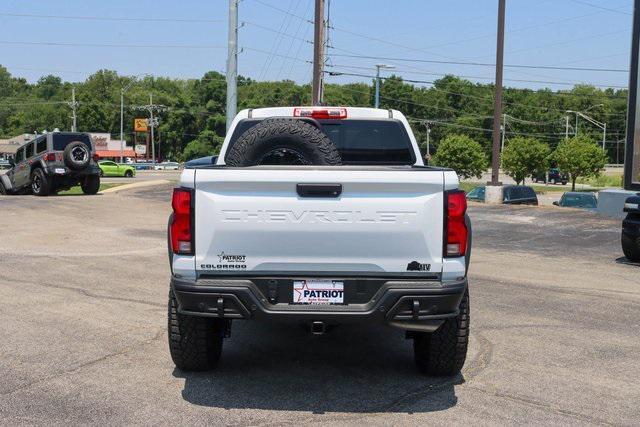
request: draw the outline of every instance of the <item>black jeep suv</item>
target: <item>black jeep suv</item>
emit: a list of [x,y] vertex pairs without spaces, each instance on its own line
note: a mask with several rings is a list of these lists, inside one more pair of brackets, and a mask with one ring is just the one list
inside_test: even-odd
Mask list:
[[0,176],[0,194],[22,194],[30,192],[37,196],[45,196],[55,194],[59,191],[68,189],[79,184],[85,194],[96,194],[100,186],[100,170],[96,163],[90,135],[85,133],[54,132],[41,135],[18,148],[14,159],[10,161],[12,167],[4,174]]

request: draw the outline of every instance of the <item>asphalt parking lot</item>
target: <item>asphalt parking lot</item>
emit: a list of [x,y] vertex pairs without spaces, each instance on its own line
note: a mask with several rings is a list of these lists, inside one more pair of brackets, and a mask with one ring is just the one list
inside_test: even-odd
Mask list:
[[168,355],[165,327],[169,271],[166,256],[165,226],[169,210],[170,184],[102,195],[41,198],[29,196],[0,197],[0,332],[0,424],[237,424],[248,425],[309,423],[443,425],[467,423],[482,424],[638,424],[640,420],[640,266],[625,264],[619,245],[620,222],[585,212],[549,207],[470,206],[474,227],[474,244],[471,270],[471,348],[463,373],[455,378],[429,378],[415,372],[410,344],[401,332],[384,327],[341,327],[324,336],[312,336],[298,328],[236,321],[217,372],[192,374],[176,371]]

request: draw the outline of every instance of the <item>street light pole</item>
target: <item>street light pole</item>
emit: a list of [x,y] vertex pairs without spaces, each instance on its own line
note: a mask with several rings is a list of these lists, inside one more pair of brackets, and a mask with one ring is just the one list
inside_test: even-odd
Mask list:
[[380,86],[380,69],[391,69],[395,68],[395,66],[383,64],[377,64],[375,65],[376,69],[375,91],[375,108],[379,108]]

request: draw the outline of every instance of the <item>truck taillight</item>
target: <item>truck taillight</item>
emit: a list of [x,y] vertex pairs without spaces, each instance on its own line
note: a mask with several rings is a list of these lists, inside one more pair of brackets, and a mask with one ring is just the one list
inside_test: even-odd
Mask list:
[[347,118],[347,112],[346,108],[318,108],[311,107],[307,108],[294,108],[294,117],[307,117],[317,119],[343,119]]
[[465,216],[467,205],[465,193],[461,190],[445,191],[445,213],[446,217],[444,223],[444,235],[445,239],[444,250],[444,257],[459,257],[466,255],[467,246],[468,230],[465,221]]
[[45,157],[45,161],[50,162],[55,162],[56,160],[56,154],[54,153],[47,153]]
[[172,203],[173,213],[173,217],[170,228],[170,233],[172,250],[175,254],[188,255],[193,255],[194,250],[193,220],[192,215],[193,211],[192,200],[193,195],[192,190],[183,188],[175,188],[173,192]]

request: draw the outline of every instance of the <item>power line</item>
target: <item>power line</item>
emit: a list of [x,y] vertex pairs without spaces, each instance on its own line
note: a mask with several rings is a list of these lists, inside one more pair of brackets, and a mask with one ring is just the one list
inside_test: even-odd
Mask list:
[[263,26],[263,25],[248,21],[241,21],[242,26],[246,25],[251,26],[258,28],[283,36],[296,40],[299,40],[304,42],[311,43],[311,41],[304,38],[297,37],[297,31],[295,36],[282,31],[269,27]]
[[82,43],[60,42],[41,42],[19,41],[12,41],[0,40],[0,44],[31,45],[61,46],[78,47],[98,47],[121,48],[156,48],[179,49],[226,49],[226,46],[216,45],[166,45],[144,44],[120,44],[98,43]]
[[292,13],[288,11],[272,5],[265,2],[261,0],[252,0],[255,2],[267,7],[285,14],[296,18],[307,22],[311,24],[314,24],[314,20],[309,20],[309,19],[299,15]]
[[[269,68],[274,58],[273,54],[277,53],[282,39],[282,34],[286,34],[285,30],[288,28],[291,17],[289,13],[293,5],[294,0],[290,0],[287,12],[283,17],[278,30],[276,33],[278,34],[274,39],[271,46],[269,55],[266,58],[258,78],[262,80],[264,79]],[[299,0],[296,6],[295,10],[299,4]]]
[[85,20],[108,21],[139,22],[175,22],[198,23],[196,22],[205,23],[212,23],[225,22],[225,20],[215,19],[205,19],[183,18],[153,18],[139,17],[135,18],[121,17],[110,17],[88,16],[77,16],[55,15],[23,14],[15,13],[0,12],[0,16],[14,17],[31,18],[53,19],[74,20]]
[[[511,34],[556,24],[569,21],[577,20],[599,14],[599,12],[592,12],[594,13],[583,14],[583,15],[567,17],[546,22],[527,26],[506,31],[506,34]],[[486,38],[492,38],[496,36],[495,31],[494,33],[475,36],[469,38],[445,42],[440,44],[427,46],[426,49],[438,48],[467,42],[470,41],[474,41]]]
[[[495,67],[494,63],[455,61],[432,60],[409,58],[387,57],[365,55],[345,54],[335,54],[335,53],[330,56],[378,60],[405,62],[430,63],[436,64],[459,65],[463,65],[489,67]],[[521,68],[558,70],[581,71],[610,72],[615,72],[628,73],[629,69],[610,69],[596,68],[574,67],[547,66],[541,65],[507,64],[503,67],[514,68]]]
[[[563,115],[566,114],[566,110],[549,107],[536,106],[528,104],[507,101],[506,99],[505,104],[508,106],[521,106],[527,108],[538,109],[547,112],[556,112]],[[458,96],[474,98],[484,101],[494,102],[492,101],[494,100],[477,96],[455,92],[448,91],[433,87],[429,89]],[[381,98],[431,108],[453,111],[459,111],[454,109],[410,102],[394,98],[389,98],[380,96]],[[328,72],[329,75],[334,75],[339,74],[356,76],[360,77],[375,78],[376,76],[351,73],[342,73]],[[416,83],[416,82],[428,84],[434,84],[435,82],[411,80],[407,80],[403,79],[403,81]],[[605,116],[627,116],[623,113],[601,113]],[[382,79],[390,79],[390,77],[379,77]],[[351,89],[342,87],[342,89],[356,91]],[[522,121],[524,120],[512,117],[513,119]]]
[[[574,86],[580,84],[575,82],[564,82],[552,81],[536,80],[514,79],[504,79],[505,81],[518,82],[545,84],[561,85]],[[372,76],[366,75],[353,73],[335,72],[328,72],[334,76],[345,75],[349,76],[366,77],[368,78]],[[596,87],[609,88],[615,88],[626,89],[626,86],[621,86],[606,84],[608,85],[596,84],[588,83],[588,85]],[[418,80],[410,79],[403,79],[407,82],[422,84],[434,84],[433,81]],[[458,76],[462,77],[480,79],[485,79],[492,80],[492,78],[488,77],[464,76]],[[441,74],[444,75],[453,75],[451,74]]]
[[569,0],[572,2],[578,4],[587,6],[601,10],[620,14],[628,15],[632,15],[632,13],[622,11],[597,5],[581,0]]
[[[293,57],[285,55],[277,54],[273,54],[273,56],[279,57],[296,61],[308,63],[311,63],[312,61],[301,59],[297,57]],[[249,47],[243,47],[244,50],[253,51],[270,55],[271,53],[267,51],[261,49]]]

